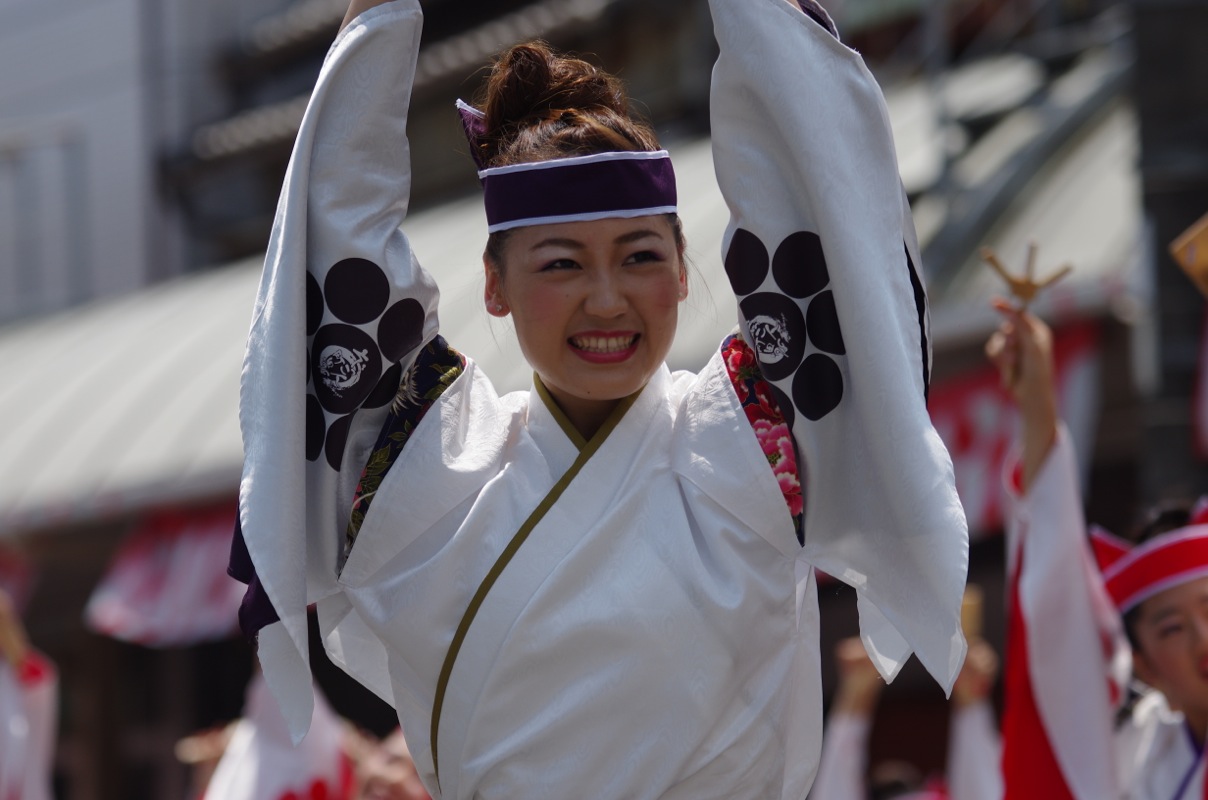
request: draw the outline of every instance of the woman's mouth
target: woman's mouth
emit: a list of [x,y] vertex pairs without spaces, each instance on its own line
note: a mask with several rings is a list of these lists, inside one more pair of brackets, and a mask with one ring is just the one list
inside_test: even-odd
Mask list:
[[623,333],[588,333],[572,336],[567,340],[573,353],[592,363],[615,363],[626,360],[635,352],[641,334],[625,332]]

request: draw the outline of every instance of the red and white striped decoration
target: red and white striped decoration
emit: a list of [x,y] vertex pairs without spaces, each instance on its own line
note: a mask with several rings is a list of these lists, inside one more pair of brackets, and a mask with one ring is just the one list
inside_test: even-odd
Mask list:
[[226,574],[236,510],[234,502],[220,507],[193,511],[168,511],[152,514],[120,547],[103,579],[94,591],[84,612],[90,629],[121,640],[155,647],[182,646],[229,637],[237,633],[237,613],[245,587]]
[[[957,489],[967,516],[971,538],[975,539],[999,530],[1003,523],[1001,480],[1004,461],[1015,439],[1018,424],[1015,404],[1001,388],[996,370],[988,365],[955,378],[933,384],[929,404],[930,416],[953,460]],[[1076,442],[1090,441],[1098,398],[1098,327],[1090,322],[1055,330],[1054,351],[1056,379],[1062,417],[1075,423],[1085,423],[1085,429],[1071,430]]]

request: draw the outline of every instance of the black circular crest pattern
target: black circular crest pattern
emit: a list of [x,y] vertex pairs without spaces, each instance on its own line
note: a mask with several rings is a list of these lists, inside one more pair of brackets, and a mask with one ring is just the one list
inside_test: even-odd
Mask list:
[[769,268],[768,250],[757,236],[749,231],[740,228],[735,231],[725,256],[724,265],[733,290],[738,296],[747,295],[758,289],[765,279]]
[[[389,306],[391,283],[383,269],[367,259],[351,258],[334,263],[321,283],[308,273],[306,280],[306,327],[311,339],[306,362],[308,393],[306,401],[306,458],[314,463],[324,456],[334,470],[340,467],[353,418],[359,409],[384,407],[395,397],[402,374],[401,359],[421,344],[426,313],[422,304],[413,299],[403,299]],[[376,340],[359,325],[377,333]]]
[[819,350],[836,355],[845,355],[845,349],[833,293],[829,290],[821,293],[811,301],[806,316],[808,336],[810,340]]
[[384,373],[374,389],[362,404],[362,408],[378,408],[392,401],[398,392],[403,372],[401,364],[396,363]]
[[348,325],[332,324],[323,326],[314,337],[311,349],[311,366],[312,384],[319,402],[326,411],[338,414],[347,414],[357,409],[373,390],[382,374],[382,358],[374,339],[358,328]]
[[[814,422],[823,418],[840,406],[844,392],[843,371],[833,357],[847,354],[820,236],[808,231],[796,231],[780,242],[769,261],[767,247],[754,233],[740,228],[735,233],[725,257],[725,269],[734,291],[741,297],[740,308],[763,375],[770,383],[791,377],[791,399],[779,388],[772,384],[773,396],[790,428],[797,413]],[[763,286],[770,272],[777,291],[757,291]],[[806,355],[810,343],[816,351]]]
[[317,281],[309,271],[306,275],[306,331],[308,336],[313,336],[321,324],[325,306],[322,291]]
[[337,472],[340,468],[352,421],[355,414],[348,414],[337,419],[332,423],[327,432],[324,449],[328,463]]
[[762,292],[748,296],[741,301],[740,305],[760,367],[768,381],[779,380],[793,374],[804,356],[806,340],[806,324],[800,308],[794,301],[779,294],[770,292]]
[[305,423],[306,427],[305,450],[307,461],[316,461],[322,453],[326,431],[326,424],[323,410],[314,394],[308,394],[306,398],[306,406]]
[[837,408],[842,398],[844,389],[842,376],[839,366],[830,358],[819,353],[814,353],[807,357],[794,378],[792,386],[794,406],[809,420],[818,421]]
[[372,262],[359,258],[349,258],[341,261],[332,266],[324,280],[323,293],[327,307],[336,318],[346,323],[359,325],[372,322],[380,316],[389,300],[389,280],[382,269]]
[[425,312],[422,304],[412,298],[407,298],[392,305],[381,318],[378,324],[378,340],[383,354],[388,361],[397,361],[422,343],[423,327]]
[[802,299],[817,293],[829,284],[829,275],[819,235],[811,232],[799,231],[788,236],[778,247],[772,261],[772,273],[778,287],[791,297]]

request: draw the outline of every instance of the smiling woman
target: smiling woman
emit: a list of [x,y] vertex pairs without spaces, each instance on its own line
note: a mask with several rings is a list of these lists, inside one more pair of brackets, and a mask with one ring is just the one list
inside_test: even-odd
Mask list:
[[687,296],[686,270],[667,219],[661,216],[538,225],[517,229],[505,245],[506,281],[501,265],[486,261],[486,304],[494,315],[512,315],[522,352],[568,419],[586,439],[592,436],[620,400],[640,390],[663,364],[676,330],[678,302]]
[[[723,56],[716,71],[714,146],[733,219],[726,268],[739,300],[741,330],[720,343],[700,374],[670,372],[664,363],[687,288],[674,170],[649,127],[632,117],[618,80],[540,43],[515,46],[498,57],[479,108],[458,104],[488,212],[484,301],[489,314],[510,317],[534,376],[531,390],[500,396],[478,366],[439,335],[436,288],[400,228],[406,209],[410,165],[399,157],[422,17],[418,1],[358,2],[324,65],[291,160],[249,344],[241,409],[247,457],[232,572],[251,584],[240,619],[258,639],[263,670],[299,736],[308,718],[306,608],[314,603],[329,656],[397,709],[416,768],[433,798],[803,798],[818,764],[822,709],[814,565],[857,586],[868,646],[889,678],[913,651],[947,688],[964,656],[959,614],[967,545],[950,466],[923,407],[929,367],[925,299],[879,90],[812,0],[713,0]],[[816,186],[847,185],[847,191],[823,198]],[[763,118],[732,124],[741,106]],[[783,146],[806,141],[817,153]]]

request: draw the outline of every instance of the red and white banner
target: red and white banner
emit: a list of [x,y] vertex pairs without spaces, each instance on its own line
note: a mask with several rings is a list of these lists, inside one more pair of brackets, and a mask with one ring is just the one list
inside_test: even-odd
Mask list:
[[[1018,415],[1013,401],[1000,386],[997,372],[988,364],[981,368],[932,386],[929,407],[931,418],[953,460],[957,489],[968,518],[971,538],[978,538],[1002,528],[1002,469],[1004,460],[1018,433]],[[1098,326],[1092,322],[1055,330],[1054,353],[1061,415],[1067,424],[1084,460],[1083,471],[1088,467],[1098,402]]]
[[245,587],[226,573],[236,509],[234,503],[202,511],[170,511],[153,514],[122,543],[105,576],[92,595],[85,611],[86,622],[94,631],[125,641],[156,647],[181,646],[224,638],[236,634],[238,610]]

